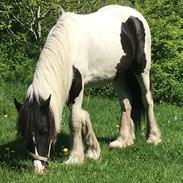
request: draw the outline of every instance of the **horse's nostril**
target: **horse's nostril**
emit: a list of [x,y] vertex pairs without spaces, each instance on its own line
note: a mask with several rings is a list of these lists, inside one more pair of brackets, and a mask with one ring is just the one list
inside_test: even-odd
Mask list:
[[49,165],[49,162],[41,161],[42,165],[47,169]]

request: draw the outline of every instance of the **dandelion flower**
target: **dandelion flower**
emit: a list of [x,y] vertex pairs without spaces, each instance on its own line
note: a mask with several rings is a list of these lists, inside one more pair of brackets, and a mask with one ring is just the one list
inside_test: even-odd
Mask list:
[[6,118],[9,116],[6,114],[3,116]]
[[66,153],[68,152],[68,148],[63,148],[63,152]]

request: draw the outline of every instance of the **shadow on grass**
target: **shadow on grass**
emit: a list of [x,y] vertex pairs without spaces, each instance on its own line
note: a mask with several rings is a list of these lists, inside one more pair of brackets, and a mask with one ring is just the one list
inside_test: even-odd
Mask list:
[[[14,141],[10,142],[6,144],[0,145],[0,163],[1,167],[12,170],[13,171],[22,171],[26,169],[30,169],[30,165],[31,159],[27,153],[25,145],[25,142],[22,140],[24,139],[17,139]],[[57,141],[54,147],[52,148],[51,153],[50,161],[58,161],[63,162],[69,155],[69,151],[68,153],[64,153],[63,150],[65,147],[69,149],[70,151],[71,147],[71,142],[70,135],[68,134],[62,133],[58,135],[57,140]],[[115,139],[114,138],[100,137],[98,137],[99,142],[106,144],[110,144],[108,143]]]
[[63,161],[64,158],[67,154],[68,156],[68,153],[64,153],[63,150],[64,148],[68,148],[70,151],[71,147],[71,142],[70,135],[65,133],[62,133],[57,136],[57,141],[54,147],[52,147],[51,156],[51,161],[52,159],[55,160],[59,160]]
[[[15,140],[2,145],[0,145],[0,166],[5,168],[10,169],[13,171],[19,171],[30,168],[26,161],[31,161],[31,159],[27,153],[25,143],[23,139],[17,139]],[[51,152],[50,162],[51,161],[60,159],[62,162],[62,160],[65,156],[64,152],[62,151],[64,147],[67,147],[69,150],[71,146],[69,135],[67,134],[62,134],[64,133],[60,134],[59,134],[57,138],[57,142],[53,148]]]
[[109,145],[109,143],[115,140],[116,139],[115,135],[114,137],[97,137],[97,138],[99,142],[100,144],[100,142],[104,144]]
[[5,167],[14,170],[22,168],[26,168],[26,165],[22,164],[21,161],[23,161],[27,159],[28,158],[26,152],[26,151],[23,140],[19,139],[16,140],[11,142],[10,142],[6,144],[0,145],[0,161],[1,167]]

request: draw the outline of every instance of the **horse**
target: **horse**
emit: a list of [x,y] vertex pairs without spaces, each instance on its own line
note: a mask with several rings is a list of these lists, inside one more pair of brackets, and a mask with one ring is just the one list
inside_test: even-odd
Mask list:
[[68,160],[65,161],[66,164],[82,163],[85,157],[84,150],[83,141],[87,144],[86,157],[92,159],[97,160],[100,156],[101,151],[99,143],[92,128],[89,113],[82,108],[83,99],[85,86],[97,85],[99,83],[111,82],[117,92],[121,110],[120,124],[118,137],[113,141],[109,143],[109,148],[122,148],[133,144],[135,137],[135,129],[140,126],[140,118],[142,111],[142,107],[147,115],[147,127],[146,134],[147,142],[156,145],[161,142],[161,133],[155,118],[154,111],[154,104],[152,94],[150,78],[151,60],[151,36],[149,27],[147,22],[141,13],[132,8],[118,5],[108,5],[93,13],[87,14],[79,14],[67,12],[62,15],[49,33],[47,39],[39,57],[34,74],[32,83],[27,90],[26,98],[23,104],[19,103],[15,97],[14,102],[18,112],[17,123],[17,128],[18,134],[24,138],[26,142],[26,148],[33,161],[34,169],[36,173],[43,173],[47,166],[51,147],[55,142],[60,129],[60,123],[64,105],[68,106],[70,112],[69,119],[69,126],[72,138],[72,148]]

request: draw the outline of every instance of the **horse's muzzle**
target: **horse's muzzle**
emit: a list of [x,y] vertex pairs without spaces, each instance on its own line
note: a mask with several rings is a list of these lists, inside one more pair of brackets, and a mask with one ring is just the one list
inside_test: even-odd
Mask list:
[[34,171],[35,173],[39,174],[43,174],[46,169],[48,166],[48,157],[46,157],[40,156],[30,152],[28,152],[32,159],[33,159]]

